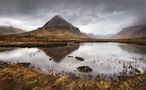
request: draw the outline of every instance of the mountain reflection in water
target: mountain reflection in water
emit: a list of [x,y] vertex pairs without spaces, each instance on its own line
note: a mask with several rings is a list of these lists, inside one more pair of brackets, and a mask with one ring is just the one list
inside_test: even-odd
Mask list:
[[[78,44],[74,44],[72,45],[63,46],[59,47],[49,48],[42,48],[43,51],[54,60],[54,61],[59,62],[66,56],[79,48],[80,45]],[[50,58],[50,60],[51,60],[51,59]]]
[[123,44],[118,46],[120,47],[120,48],[124,50],[129,52],[130,53],[144,54],[146,54],[146,45],[137,45],[129,44],[131,45]]
[[[146,54],[145,49],[146,51],[146,46],[140,45],[133,45],[113,43],[81,43],[80,45],[78,44],[73,44],[66,46],[57,47],[53,48],[16,48],[13,50],[11,50],[0,52],[0,60],[5,62],[18,63],[25,63],[23,62],[31,63],[31,67],[32,65],[36,70],[40,69],[39,70],[47,72],[61,73],[75,77],[79,77],[82,79],[107,79],[105,80],[113,79],[117,80],[121,78],[121,77],[125,77],[133,75],[142,73],[145,71],[146,67]],[[83,68],[80,66],[84,66],[83,67],[84,72],[80,72],[82,71],[77,69],[79,67]],[[85,72],[85,70],[92,70],[89,72]],[[77,60],[77,56],[78,58],[83,60]]]

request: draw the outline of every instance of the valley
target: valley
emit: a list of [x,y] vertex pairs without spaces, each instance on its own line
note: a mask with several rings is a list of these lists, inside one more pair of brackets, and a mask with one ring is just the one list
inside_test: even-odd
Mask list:
[[[34,30],[26,32],[22,32],[18,33],[17,31],[12,34],[9,33],[0,35],[0,88],[3,90],[8,90],[12,88],[22,90],[42,90],[40,89],[49,90],[81,90],[83,89],[96,90],[144,90],[146,83],[146,69],[145,65],[146,55],[146,48],[145,28],[140,28],[144,26],[140,26],[126,29],[122,30],[117,34],[112,36],[110,35],[106,37],[93,35],[82,32],[76,27],[68,22],[60,16],[55,16],[43,26]],[[143,31],[142,35],[138,34],[137,36],[133,36],[137,33]],[[134,29],[136,27],[136,31],[130,31]]]

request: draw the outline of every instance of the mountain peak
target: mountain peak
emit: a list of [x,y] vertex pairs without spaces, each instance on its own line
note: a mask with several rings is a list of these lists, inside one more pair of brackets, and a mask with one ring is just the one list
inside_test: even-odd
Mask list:
[[42,27],[45,29],[54,28],[59,27],[72,26],[74,26],[69,23],[63,18],[59,15],[57,15],[55,16]]
[[65,30],[75,32],[80,32],[79,29],[68,22],[63,18],[59,15],[57,15],[55,16],[42,27],[42,29],[49,29],[47,30],[52,29],[61,30]]
[[64,20],[60,15],[56,15],[51,19],[59,19],[57,20],[61,19],[59,20]]

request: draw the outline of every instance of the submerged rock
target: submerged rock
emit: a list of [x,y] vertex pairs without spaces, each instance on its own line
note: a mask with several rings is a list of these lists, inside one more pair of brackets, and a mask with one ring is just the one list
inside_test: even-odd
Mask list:
[[81,72],[92,72],[93,71],[92,68],[91,68],[88,66],[79,66],[81,67],[77,67],[77,71],[78,70]]
[[68,56],[68,58],[73,58],[73,56]]
[[26,66],[27,67],[31,65],[31,63],[25,62],[21,62],[23,63],[18,63],[15,65]]
[[84,61],[84,58],[80,57],[75,57],[76,59],[80,61]]

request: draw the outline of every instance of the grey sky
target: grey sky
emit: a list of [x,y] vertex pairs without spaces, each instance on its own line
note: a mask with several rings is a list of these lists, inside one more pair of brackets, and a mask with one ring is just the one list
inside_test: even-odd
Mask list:
[[117,32],[123,28],[132,25],[142,24],[146,24],[146,0],[0,0],[0,25],[11,25],[20,28],[28,30],[32,30],[42,26],[42,25],[50,19],[55,15],[60,15],[71,23],[79,27],[81,31],[89,33],[102,34],[112,34]]

